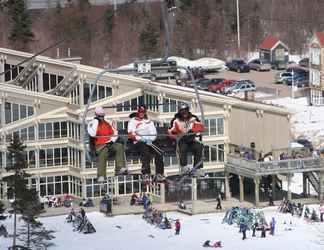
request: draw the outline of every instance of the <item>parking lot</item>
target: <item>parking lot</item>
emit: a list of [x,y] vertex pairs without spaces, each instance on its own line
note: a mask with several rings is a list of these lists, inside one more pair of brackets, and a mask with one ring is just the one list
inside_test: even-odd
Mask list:
[[252,70],[248,73],[239,73],[231,71],[224,71],[217,73],[213,74],[209,74],[205,77],[210,78],[222,78],[236,80],[246,80],[244,79],[252,80],[256,85],[257,91],[268,93],[272,94],[272,93],[279,97],[284,97],[291,96],[291,86],[289,86],[282,84],[276,84],[275,81],[275,74],[281,71],[273,70],[262,72],[254,71]]

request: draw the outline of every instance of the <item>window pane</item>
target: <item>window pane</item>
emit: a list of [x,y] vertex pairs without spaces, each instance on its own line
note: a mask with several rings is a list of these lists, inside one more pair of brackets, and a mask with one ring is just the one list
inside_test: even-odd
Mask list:
[[106,87],[106,91],[105,95],[106,97],[111,96],[112,96],[112,88],[108,87]]
[[209,147],[208,146],[204,146],[204,157],[205,159],[204,160],[208,162],[210,161],[209,151]]
[[99,99],[101,99],[105,98],[105,87],[103,86],[99,86],[99,94],[98,92],[99,96]]
[[33,151],[29,151],[29,167],[31,168],[35,167],[35,151],[31,150]]
[[55,195],[63,194],[62,193],[61,183],[56,183],[55,186]]
[[222,118],[218,118],[217,121],[217,134],[219,135],[223,135],[224,133],[224,119]]
[[224,162],[224,145],[220,144],[222,145],[218,145],[218,161],[220,162]]
[[56,78],[57,76],[53,74],[50,74],[50,83],[51,89],[55,88],[56,87],[57,79]]
[[23,119],[27,117],[27,106],[23,105],[20,105],[20,119]]
[[61,149],[62,151],[62,165],[67,165],[68,163],[68,155],[67,148],[63,148]]
[[169,99],[163,98],[163,112],[169,112],[169,106],[170,104]]
[[63,76],[58,75],[58,81],[56,82],[60,83],[64,78]]
[[217,161],[217,149],[215,147],[211,147],[211,161]]
[[54,195],[54,184],[47,184],[48,191],[48,195]]
[[45,150],[41,149],[39,152],[39,157],[40,167],[45,167]]
[[136,110],[137,108],[137,98],[133,98],[131,101],[131,110]]
[[50,89],[49,78],[49,74],[45,73],[43,73],[43,88],[44,92],[49,90]]
[[63,194],[68,194],[68,187],[69,183],[64,183],[63,181]]
[[35,140],[35,130],[34,126],[30,127],[28,129],[28,140]]
[[210,135],[216,135],[216,119],[210,119]]
[[39,123],[39,139],[45,139],[45,124],[41,123],[40,125]]
[[124,101],[124,111],[130,111],[130,101],[126,101],[125,103]]
[[5,64],[4,66],[6,74],[5,72],[5,82],[8,81],[12,80],[11,79],[11,69],[10,71],[11,65],[9,64]]
[[11,122],[12,121],[11,112],[11,103],[6,102],[5,105],[5,123],[7,124]]
[[[97,87],[96,85],[91,99],[92,103],[93,102],[97,100]],[[90,87],[93,88],[93,86]]]
[[177,108],[176,101],[171,99],[170,104],[170,110],[171,108],[170,112],[176,112],[177,110]]
[[12,111],[13,117],[13,121],[15,121],[19,120],[19,105],[17,104],[12,104]]
[[25,128],[21,130],[21,139],[22,141],[26,141],[27,139],[27,128]]
[[53,122],[54,130],[54,138],[60,138],[60,123],[59,122],[55,122],[54,124]]
[[28,116],[32,116],[34,114],[34,110],[33,107],[29,106],[28,107]]
[[55,165],[60,165],[61,163],[61,149],[59,148],[55,148],[54,151],[54,161]]
[[48,195],[46,193],[46,185],[40,185],[40,196],[44,197],[44,196]]
[[50,139],[53,138],[52,131],[52,123],[46,123],[46,139]]
[[61,136],[62,138],[67,137],[67,122],[61,122]]
[[86,83],[84,83],[84,104],[87,104],[88,100],[88,99],[90,95],[89,85]]
[[54,162],[53,161],[53,149],[51,148],[52,149],[47,149],[47,166],[53,166]]

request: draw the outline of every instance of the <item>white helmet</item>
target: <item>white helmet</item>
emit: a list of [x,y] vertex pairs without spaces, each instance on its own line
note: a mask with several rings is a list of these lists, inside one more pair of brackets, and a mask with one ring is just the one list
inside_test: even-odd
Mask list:
[[96,107],[95,110],[95,114],[99,116],[104,116],[105,114],[105,112],[103,108],[101,107]]

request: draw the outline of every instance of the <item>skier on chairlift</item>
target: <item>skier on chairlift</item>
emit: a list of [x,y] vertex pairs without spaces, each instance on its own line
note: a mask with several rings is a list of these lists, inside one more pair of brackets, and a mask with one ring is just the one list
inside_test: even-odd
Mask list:
[[140,155],[141,156],[143,180],[147,182],[150,177],[151,173],[150,162],[153,156],[156,168],[156,173],[154,179],[155,181],[160,182],[164,180],[164,173],[163,152],[153,143],[156,139],[157,135],[157,131],[153,121],[150,120],[147,115],[147,110],[146,106],[142,105],[138,107],[137,111],[131,119],[128,124],[128,137],[133,143]]
[[124,149],[123,144],[116,142],[118,132],[109,122],[105,120],[105,110],[101,107],[96,107],[95,112],[95,117],[88,125],[87,131],[90,136],[90,148],[92,152],[95,152],[97,163],[97,175],[99,183],[104,183],[106,176],[106,167],[109,154],[114,154],[116,168],[114,173],[117,175],[127,174],[127,169],[125,164]]
[[179,157],[180,158],[181,174],[191,173],[193,167],[188,165],[188,159],[187,157],[189,152],[192,152],[194,156],[194,165],[195,169],[203,168],[203,144],[198,140],[202,137],[200,133],[204,131],[204,127],[203,123],[199,119],[199,118],[191,113],[187,104],[180,105],[180,107],[174,117],[171,121],[170,126],[168,132],[170,136],[175,139],[180,136],[178,143]]

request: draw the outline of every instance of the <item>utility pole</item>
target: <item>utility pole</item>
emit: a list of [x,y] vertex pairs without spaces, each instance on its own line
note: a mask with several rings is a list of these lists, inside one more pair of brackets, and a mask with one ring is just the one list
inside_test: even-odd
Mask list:
[[236,4],[237,16],[237,47],[238,53],[237,51],[238,57],[239,59],[240,57],[240,25],[239,10],[239,0],[236,0]]

